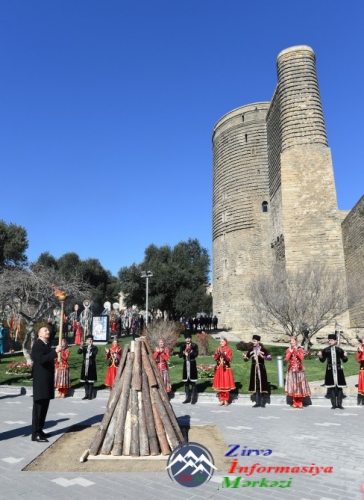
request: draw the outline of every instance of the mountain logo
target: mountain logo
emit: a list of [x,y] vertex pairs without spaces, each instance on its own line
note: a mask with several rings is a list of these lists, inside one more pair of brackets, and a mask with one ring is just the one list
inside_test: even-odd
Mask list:
[[208,449],[199,443],[191,442],[184,442],[173,450],[168,460],[166,469],[172,481],[176,482],[181,485],[187,487],[196,487],[201,485],[210,480],[216,468],[214,465],[214,460],[212,455]]

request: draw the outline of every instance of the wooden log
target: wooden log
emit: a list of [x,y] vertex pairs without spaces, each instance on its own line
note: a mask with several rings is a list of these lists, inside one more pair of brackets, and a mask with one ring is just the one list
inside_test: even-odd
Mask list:
[[122,354],[119,364],[119,365],[115,378],[114,382],[114,386],[121,376],[123,372],[125,363],[126,363],[127,355],[130,349],[130,345],[129,344],[125,344]]
[[142,385],[141,376],[141,349],[142,341],[138,339],[135,342],[135,354],[133,368],[132,385],[132,389],[139,391],[141,390],[141,383]]
[[152,387],[157,385],[157,381],[154,374],[151,364],[150,359],[147,353],[144,342],[143,341],[142,348],[142,365],[148,378],[149,386]]
[[[104,439],[109,424],[112,417],[117,404],[118,403],[123,386],[123,381],[121,377],[121,371],[119,378],[115,383],[110,395],[105,414],[101,423],[98,429],[90,446],[90,454],[97,455],[101,445]],[[127,358],[128,350],[128,346],[125,346],[123,354],[123,357]],[[120,364],[119,369],[124,365]]]
[[173,449],[178,446],[179,446],[180,442],[179,438],[177,436],[168,414],[161,399],[159,392],[156,387],[151,388],[152,402],[156,401],[155,402],[157,409],[159,415],[161,419],[165,430],[172,448]]
[[[115,435],[117,417],[120,412],[120,404],[123,398],[119,398],[119,400],[117,404],[110,422],[106,433],[102,443],[100,454],[105,455],[109,455],[113,446]],[[122,381],[120,383],[124,384],[124,383],[126,373],[125,369],[121,377]]]
[[118,410],[118,404],[117,406],[114,415],[110,422],[105,436],[102,444],[100,454],[105,455],[109,455],[114,442],[115,434],[115,428],[116,418],[115,414]]
[[124,434],[126,417],[128,409],[129,403],[130,387],[132,374],[132,370],[134,357],[134,353],[129,353],[125,369],[125,376],[123,377],[123,381],[122,394],[121,392],[119,411],[116,417],[115,431],[114,442],[113,447],[111,453],[113,455],[121,455],[123,446]]
[[143,401],[142,395],[142,391],[139,391],[138,394],[139,419],[139,436],[140,456],[149,456],[149,447],[147,431],[145,412],[145,407]]
[[171,452],[170,447],[168,443],[162,421],[158,413],[158,410],[156,404],[154,399],[153,401],[153,394],[151,393],[152,408],[155,425],[156,429],[156,433],[158,438],[161,450],[163,455],[169,455]]
[[83,454],[82,454],[80,458],[80,462],[82,463],[86,461],[87,461],[87,459],[89,455],[89,449],[85,450]]
[[127,413],[125,423],[124,438],[122,451],[122,455],[127,456],[131,455],[130,454],[131,434],[131,415],[130,408]]
[[153,352],[146,338],[145,346],[149,356],[150,364],[152,368],[154,374],[158,381],[158,385],[161,389],[159,394],[163,402],[164,407],[168,414],[171,422],[180,444],[186,441],[182,433],[169,399],[168,394],[165,389],[163,381],[153,357]]
[[[131,406],[130,404],[131,424],[131,432],[130,455],[132,456],[140,456],[139,441],[139,418],[138,397],[138,393],[135,389],[131,388],[130,392]],[[139,342],[137,345],[141,343]],[[135,359],[134,364],[135,366]]]
[[142,378],[142,397],[144,405],[144,412],[146,423],[146,430],[150,449],[150,453],[153,457],[160,454],[159,442],[156,433],[156,426],[154,421],[153,414],[152,406],[149,389],[148,379],[146,374],[143,369]]

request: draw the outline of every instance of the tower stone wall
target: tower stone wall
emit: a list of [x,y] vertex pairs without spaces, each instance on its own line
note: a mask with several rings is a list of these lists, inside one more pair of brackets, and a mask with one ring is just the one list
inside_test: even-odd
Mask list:
[[243,328],[244,318],[242,308],[245,301],[245,287],[253,273],[265,266],[269,267],[270,252],[269,247],[269,214],[266,210],[269,206],[266,118],[269,103],[256,103],[233,110],[218,121],[213,132],[214,169],[213,204],[213,240],[214,310],[219,318],[219,325],[226,327],[233,324],[239,328]]
[[[271,196],[280,195],[280,203],[276,203],[282,221],[280,229],[282,233],[272,234],[274,241],[283,234],[285,245],[285,259],[287,268],[294,268],[319,258],[320,262],[331,267],[344,276],[344,258],[341,234],[341,218],[337,203],[331,155],[328,145],[315,64],[315,55],[311,48],[306,46],[297,46],[285,50],[280,53],[277,60],[278,85],[281,141],[280,170],[281,189],[274,193],[271,189]],[[268,134],[268,149],[272,141]]]
[[345,261],[347,278],[349,300],[350,326],[353,328],[364,328],[364,235],[364,195],[361,198],[342,223],[342,234],[345,253]]
[[[299,268],[312,261],[324,264],[340,274],[345,282],[349,262],[345,263],[341,224],[345,215],[342,211],[338,210],[331,154],[328,143],[319,90],[314,52],[309,46],[295,46],[282,51],[277,58],[278,82],[271,103],[260,103],[243,106],[227,114],[218,121],[213,132],[214,178],[213,197],[213,294],[214,312],[220,319],[219,325],[239,330],[244,328],[244,306],[249,305],[245,291],[253,275],[271,267],[274,262],[283,261],[287,269]],[[351,226],[347,216],[346,228],[348,248],[353,239]],[[348,316],[344,315],[343,320],[348,322]],[[352,259],[357,259],[351,249]]]

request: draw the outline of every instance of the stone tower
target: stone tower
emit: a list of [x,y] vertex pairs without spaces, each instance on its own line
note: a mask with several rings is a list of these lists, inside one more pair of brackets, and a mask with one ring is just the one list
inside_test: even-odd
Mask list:
[[277,258],[284,256],[287,268],[297,267],[308,261],[317,259],[340,272],[344,273],[344,258],[341,231],[342,216],[337,207],[336,194],[330,149],[328,145],[320,97],[315,64],[315,55],[311,48],[306,46],[296,46],[282,51],[277,58],[278,83],[267,118],[271,213],[272,244]]
[[219,317],[219,325],[240,330],[245,326],[243,309],[248,303],[245,291],[251,277],[272,266],[275,261],[282,261],[288,269],[299,267],[310,261],[320,261],[345,276],[344,256],[341,231],[342,213],[338,210],[330,149],[328,144],[319,91],[314,52],[308,46],[296,46],[282,51],[277,58],[278,83],[271,102],[247,105],[230,112],[219,120],[213,130],[214,177],[213,186],[213,283],[214,313]]
[[270,104],[262,102],[237,108],[220,119],[214,127],[213,136],[214,171],[213,190],[213,275],[214,313],[219,317],[219,325],[224,326],[234,325],[243,327],[242,305],[245,300],[244,289],[251,275],[263,266],[269,265],[270,253],[269,196],[266,115]]

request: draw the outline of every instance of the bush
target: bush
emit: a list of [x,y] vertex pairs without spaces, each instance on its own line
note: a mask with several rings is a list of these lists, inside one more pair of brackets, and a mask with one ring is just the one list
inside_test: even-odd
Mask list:
[[241,341],[236,344],[236,349],[242,351],[247,351],[254,345],[252,344],[254,343],[250,342]]
[[211,354],[210,347],[210,345],[211,335],[206,333],[200,333],[196,334],[196,341],[199,347],[199,355],[202,356],[207,356]]
[[7,365],[6,373],[9,374],[27,374],[31,375],[32,373],[32,365],[28,365],[24,362],[15,362]]
[[208,365],[199,364],[197,367],[198,379],[209,379],[214,377],[215,369],[215,365],[213,364]]

